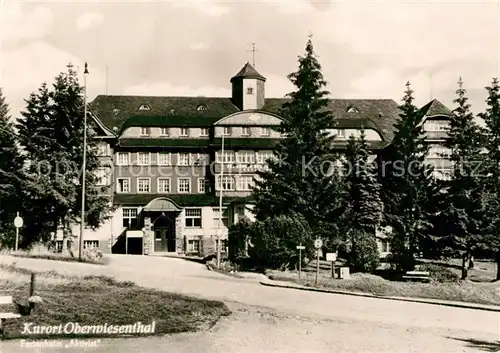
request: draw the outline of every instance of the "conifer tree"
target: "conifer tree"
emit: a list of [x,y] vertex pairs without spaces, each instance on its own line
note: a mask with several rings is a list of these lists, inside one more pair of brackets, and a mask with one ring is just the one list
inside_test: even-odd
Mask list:
[[[32,179],[36,179],[38,183],[37,189],[31,189],[32,225],[31,231],[46,237],[49,231],[54,231],[58,227],[63,230],[64,238],[63,248],[76,234],[71,233],[72,226],[80,222],[83,149],[83,124],[84,106],[83,87],[79,84],[76,72],[69,63],[67,72],[60,73],[55,79],[51,90],[45,83],[25,101],[27,105],[22,118],[18,124],[19,140],[30,162],[29,173]],[[97,186],[97,171],[99,163],[93,129],[89,123],[87,135],[86,182],[86,227],[97,228],[103,220],[109,217],[110,206],[109,199],[104,193],[104,188]],[[32,240],[37,240],[34,234]]]
[[486,124],[486,139],[487,159],[485,166],[487,173],[488,200],[487,215],[487,230],[489,237],[489,246],[495,253],[497,265],[497,272],[496,279],[500,280],[500,191],[500,85],[498,79],[494,78],[492,82],[491,86],[486,88],[488,92],[487,105],[486,113],[479,114]]
[[425,141],[422,122],[423,114],[413,103],[413,92],[408,81],[402,105],[400,106],[401,114],[395,125],[395,136],[392,144],[380,167],[383,186],[383,195],[385,223],[392,227],[391,248],[393,259],[399,269],[404,270],[414,269],[415,264],[415,257],[420,251],[420,245],[428,234],[431,227],[429,210],[434,195],[437,191],[432,173],[432,169],[425,161],[429,148]]
[[456,92],[457,98],[453,101],[458,105],[450,119],[449,138],[445,144],[451,151],[450,159],[453,164],[453,174],[445,189],[443,215],[444,225],[442,229],[445,234],[444,243],[452,255],[459,255],[462,260],[462,279],[466,279],[468,274],[468,264],[475,251],[483,247],[485,238],[482,227],[484,223],[483,217],[485,209],[483,203],[484,197],[484,181],[478,168],[481,164],[481,150],[484,142],[482,130],[474,121],[474,116],[470,111],[470,107],[461,78]]
[[279,114],[284,120],[278,130],[285,136],[280,142],[275,150],[273,159],[268,161],[268,170],[260,173],[253,192],[255,203],[254,211],[258,220],[284,215],[289,216],[295,213],[304,218],[315,236],[333,239],[338,231],[337,220],[340,214],[340,186],[338,175],[332,171],[337,157],[333,150],[333,137],[326,130],[333,127],[332,114],[328,109],[329,100],[325,89],[326,83],[321,72],[321,67],[314,52],[311,38],[306,45],[305,55],[299,58],[299,67],[297,72],[291,73],[288,77],[297,89],[288,95],[289,100],[281,108]]
[[21,211],[21,187],[18,176],[22,169],[23,165],[23,159],[16,144],[15,132],[12,124],[10,120],[9,109],[0,87],[0,244],[12,247],[15,241],[13,236],[14,232],[13,221],[16,215],[16,212]]

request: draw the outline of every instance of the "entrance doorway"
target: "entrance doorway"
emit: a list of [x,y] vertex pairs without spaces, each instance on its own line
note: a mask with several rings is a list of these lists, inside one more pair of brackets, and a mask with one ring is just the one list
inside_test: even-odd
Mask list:
[[155,236],[154,251],[157,252],[175,252],[175,242],[174,225],[171,219],[166,216],[160,216],[154,223],[154,232]]

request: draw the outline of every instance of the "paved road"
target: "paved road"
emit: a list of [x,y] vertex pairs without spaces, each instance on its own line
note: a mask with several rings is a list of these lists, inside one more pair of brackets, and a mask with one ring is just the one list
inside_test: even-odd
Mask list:
[[[205,298],[224,300],[235,314],[221,322],[208,332],[156,338],[127,340],[102,340],[92,352],[150,352],[168,349],[177,352],[197,352],[201,349],[206,352],[307,352],[440,352],[470,352],[487,351],[477,341],[494,344],[500,349],[500,317],[498,313],[368,298],[300,291],[260,286],[256,279],[237,279],[209,271],[203,265],[179,259],[114,255],[107,267],[73,263],[63,263],[26,259],[0,258],[0,262],[9,263],[15,261],[18,266],[43,271],[63,268],[66,274],[104,274],[115,277],[119,280],[130,280],[142,286],[183,293]],[[5,343],[1,353],[19,351],[20,341]],[[45,348],[43,352],[69,351],[66,349]],[[24,346],[22,351],[35,351]]]

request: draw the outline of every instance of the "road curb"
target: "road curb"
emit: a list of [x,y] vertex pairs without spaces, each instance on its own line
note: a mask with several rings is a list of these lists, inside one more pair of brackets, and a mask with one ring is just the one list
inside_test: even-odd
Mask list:
[[385,296],[368,293],[353,292],[334,290],[330,289],[309,287],[298,285],[289,285],[280,283],[276,283],[271,280],[266,281],[259,281],[261,285],[272,287],[309,291],[324,293],[337,294],[371,298],[376,299],[383,299],[397,301],[401,301],[418,303],[436,305],[460,308],[496,312],[500,312],[500,306],[487,305],[446,301],[435,301],[431,299],[412,298]]

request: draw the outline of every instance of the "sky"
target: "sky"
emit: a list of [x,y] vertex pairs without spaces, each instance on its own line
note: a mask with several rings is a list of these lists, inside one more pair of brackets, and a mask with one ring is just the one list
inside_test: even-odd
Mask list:
[[87,90],[89,100],[100,94],[110,94],[190,96],[231,96],[230,78],[248,61],[252,63],[252,42],[256,45],[255,68],[266,77],[266,97],[282,97],[294,89],[285,76],[298,68],[297,56],[303,54],[310,33],[332,98],[391,98],[400,103],[407,80],[411,82],[416,104],[422,105],[435,98],[452,108],[458,79],[462,76],[474,113],[484,111],[486,90],[493,77],[500,77],[500,0],[436,1],[305,1],[295,0],[214,1],[49,1],[0,1],[0,84],[15,118],[24,107],[24,100],[44,82],[49,82],[71,62],[83,74],[84,62],[88,62]]

